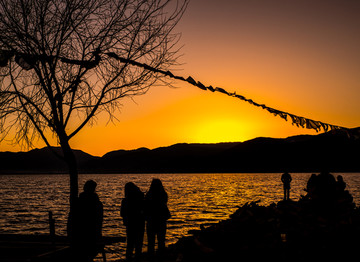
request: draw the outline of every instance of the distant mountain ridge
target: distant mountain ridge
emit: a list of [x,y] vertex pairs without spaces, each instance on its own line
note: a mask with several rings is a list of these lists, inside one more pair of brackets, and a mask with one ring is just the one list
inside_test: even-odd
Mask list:
[[[266,172],[318,172],[325,170],[332,172],[360,172],[360,128],[355,128],[350,133],[342,130],[337,130],[317,135],[302,135],[285,138],[272,138],[260,137],[243,142],[235,142],[211,144],[175,144],[171,146],[152,149],[142,148],[131,150],[119,150],[110,152],[101,157],[96,157],[79,150],[74,150],[78,163],[80,173],[192,173],[203,172],[207,173]],[[55,156],[48,147],[42,149],[35,149],[28,152],[0,152],[0,174],[13,173],[67,173],[66,164]],[[52,148],[60,154],[61,148]]]
[[[34,149],[27,152],[0,152],[0,173],[30,173],[28,174],[37,173],[67,173],[67,168],[66,163],[57,157],[52,151],[53,150],[62,157],[62,151],[60,147],[53,147],[51,151],[48,147],[40,149]],[[98,160],[98,157],[93,156],[84,152],[80,150],[73,150],[78,162],[79,167],[85,165],[90,161]],[[82,171],[81,169],[78,170]]]

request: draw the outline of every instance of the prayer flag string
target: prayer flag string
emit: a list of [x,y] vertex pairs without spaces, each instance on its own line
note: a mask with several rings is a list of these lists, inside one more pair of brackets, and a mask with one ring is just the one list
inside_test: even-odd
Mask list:
[[273,108],[256,102],[234,92],[229,92],[224,89],[219,87],[207,86],[190,76],[186,78],[179,76],[175,75],[169,71],[159,70],[161,69],[154,68],[146,64],[142,63],[129,59],[122,58],[118,56],[114,53],[107,53],[108,56],[118,60],[121,62],[129,64],[149,70],[153,72],[160,73],[174,79],[186,82],[203,90],[208,90],[212,92],[219,92],[229,96],[237,98],[241,100],[249,103],[254,106],[259,107],[267,111],[275,116],[279,116],[286,121],[291,120],[293,125],[304,128],[317,130],[315,131],[318,132],[322,129],[326,132],[330,130],[341,129],[349,129],[344,127],[330,124],[315,120],[296,115]]
[[[313,129],[318,132],[322,129],[326,132],[330,130],[341,129],[348,130],[350,129],[340,126],[334,125],[311,119],[296,115],[276,109],[254,101],[236,93],[237,92],[229,92],[221,87],[205,86],[204,84],[190,76],[186,78],[175,75],[171,72],[158,69],[148,65],[148,64],[138,62],[133,60],[120,57],[115,53],[109,52],[105,54],[109,57],[115,59],[123,63],[143,68],[150,71],[161,74],[174,79],[186,82],[203,90],[222,93],[231,97],[234,97],[246,102],[254,106],[262,108],[275,116],[279,116],[286,121],[291,120],[293,125],[304,128]],[[31,70],[39,60],[45,60],[54,59],[55,57],[43,55],[30,55],[9,50],[0,50],[0,67],[6,67],[10,59],[15,55],[15,62],[25,70]],[[83,66],[84,68],[91,69],[97,66],[101,62],[100,50],[96,49],[93,53],[95,59],[87,61],[85,60],[77,60],[60,57],[61,62]]]

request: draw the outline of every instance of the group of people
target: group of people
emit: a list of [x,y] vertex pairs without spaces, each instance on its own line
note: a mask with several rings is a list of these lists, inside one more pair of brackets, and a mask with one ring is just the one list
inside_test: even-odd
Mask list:
[[[135,250],[135,260],[139,260],[142,254],[145,226],[146,225],[148,244],[148,255],[153,258],[155,254],[155,240],[157,239],[158,246],[157,253],[161,255],[165,248],[165,242],[167,222],[171,215],[167,205],[168,200],[168,196],[160,179],[153,179],[151,183],[149,191],[145,194],[132,181],[125,184],[125,196],[122,201],[120,213],[126,228],[126,239],[127,243],[126,252],[126,260],[132,260]],[[68,233],[72,240],[72,245],[74,249],[74,253],[75,261],[92,261],[95,256],[104,248],[100,246],[102,234],[103,210],[103,206],[96,192],[96,182],[92,180],[88,180],[84,185],[84,191],[80,195],[77,202],[76,207],[69,216]]]
[[158,253],[161,254],[165,248],[166,222],[171,216],[170,212],[167,206],[168,196],[164,188],[160,179],[153,179],[149,191],[145,194],[132,182],[128,182],[125,186],[125,197],[122,201],[121,206],[121,216],[126,227],[127,244],[126,255],[127,260],[131,260],[135,249],[135,259],[139,259],[141,257],[146,220],[146,226],[148,242],[148,254],[150,257],[154,256],[155,250],[155,240],[157,237],[158,247]]
[[[330,209],[335,207],[348,208],[353,208],[353,199],[348,190],[346,190],[346,184],[341,174],[336,177],[328,172],[321,172],[319,175],[312,174],[308,180],[305,190],[307,193],[303,199],[304,200],[310,200],[321,209]],[[281,177],[283,183],[284,195],[284,200],[286,201],[290,199],[290,191],[292,178],[289,173],[285,172]]]
[[[135,260],[139,260],[142,254],[142,250],[145,230],[146,229],[148,244],[148,255],[153,258],[155,254],[155,241],[157,238],[158,246],[157,252],[161,255],[165,248],[165,240],[167,225],[167,221],[171,216],[170,212],[167,205],[168,199],[168,195],[164,188],[160,179],[153,179],[148,192],[144,194],[137,185],[132,182],[125,183],[125,196],[122,201],[120,213],[126,228],[126,239],[127,243],[126,252],[126,259],[131,261],[135,254]],[[78,256],[77,261],[91,261],[100,250],[98,244],[102,234],[103,206],[98,196],[95,191],[96,187],[96,182],[89,180],[84,184],[84,191],[80,194],[77,205],[76,213],[71,215],[73,222],[73,228],[69,232],[72,237]],[[348,202],[349,194],[345,189],[346,185],[341,176],[337,176],[337,181],[331,174],[323,172],[318,175],[313,174],[308,181],[306,190],[308,198],[322,203],[321,206],[325,203],[331,203],[331,199],[336,198],[346,202],[353,203],[351,198]],[[286,172],[280,177],[283,184],[285,201],[290,200],[290,191],[292,178],[290,174]]]
[[346,191],[346,184],[342,176],[338,175],[336,178],[328,172],[323,172],[317,175],[312,174],[307,183],[305,191],[307,192],[306,199],[312,200],[315,204],[321,208],[334,209],[342,208],[343,209],[352,209],[354,206],[353,199],[351,195],[347,189]]

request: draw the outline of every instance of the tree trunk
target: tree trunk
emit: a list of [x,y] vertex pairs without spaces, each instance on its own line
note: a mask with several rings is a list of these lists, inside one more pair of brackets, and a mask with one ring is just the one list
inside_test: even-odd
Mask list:
[[66,133],[65,135],[59,136],[60,140],[60,144],[62,149],[64,158],[67,164],[70,178],[70,212],[74,210],[78,197],[78,178],[77,161],[73,152],[69,144],[68,137],[67,139]]

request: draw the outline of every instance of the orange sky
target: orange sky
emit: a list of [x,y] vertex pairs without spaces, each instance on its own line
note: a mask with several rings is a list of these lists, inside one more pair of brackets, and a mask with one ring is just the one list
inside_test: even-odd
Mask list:
[[[180,45],[184,45],[179,63],[184,63],[173,72],[186,78],[189,74],[206,85],[219,86],[229,91],[233,91],[274,108],[327,123],[349,127],[360,127],[360,50],[360,1],[306,0],[282,1],[254,0],[240,1],[224,0],[220,1],[192,0],[176,31],[183,33]],[[113,150],[143,147],[153,148],[178,143],[207,143],[237,141],[242,141],[259,136],[280,137],[301,134],[317,134],[313,131],[294,127],[290,123],[273,116],[266,111],[231,97],[218,93],[211,93],[181,82],[176,82],[177,88],[161,87],[153,87],[146,95],[135,98],[135,102],[131,100],[124,100],[122,111],[117,117],[121,122],[107,124],[106,119],[99,118],[96,126],[84,128],[71,142],[72,147],[99,156]],[[0,151],[18,151],[22,149],[2,141]],[[40,142],[35,146],[42,147]]]

